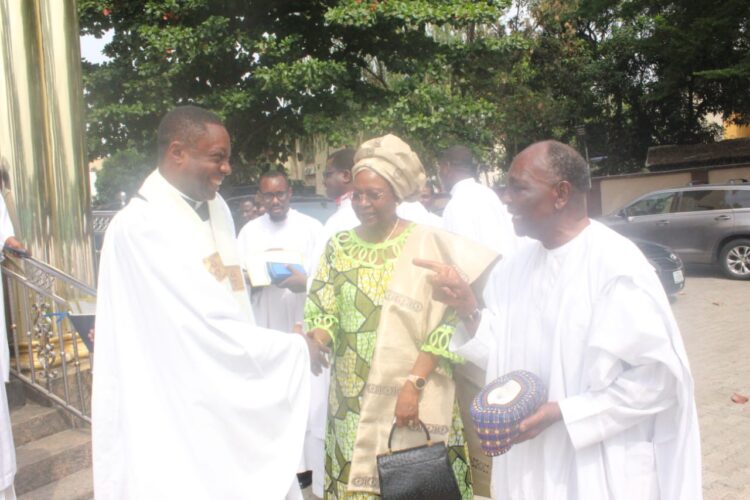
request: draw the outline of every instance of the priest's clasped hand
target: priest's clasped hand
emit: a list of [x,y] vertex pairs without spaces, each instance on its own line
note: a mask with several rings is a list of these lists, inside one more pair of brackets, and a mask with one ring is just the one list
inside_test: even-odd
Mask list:
[[470,286],[459,274],[454,266],[441,262],[415,258],[412,262],[414,265],[434,272],[435,274],[427,278],[433,288],[432,298],[453,308],[460,317],[466,317],[471,315],[477,308],[477,301],[473,291]]
[[562,419],[561,411],[558,402],[549,402],[542,405],[531,415],[522,421],[519,425],[520,434],[513,440],[513,444],[517,444],[534,438],[544,431],[548,427]]
[[278,287],[288,289],[295,293],[301,293],[306,291],[307,287],[307,275],[301,272],[293,265],[287,265],[287,269],[291,272],[291,276],[282,281],[277,284]]

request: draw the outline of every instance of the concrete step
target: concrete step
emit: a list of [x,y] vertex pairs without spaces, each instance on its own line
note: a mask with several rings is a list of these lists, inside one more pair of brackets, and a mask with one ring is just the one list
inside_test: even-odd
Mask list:
[[15,447],[19,447],[37,439],[40,439],[62,431],[70,427],[69,423],[64,414],[63,410],[56,408],[43,406],[30,402],[25,405],[10,412]]
[[84,469],[91,467],[91,440],[90,431],[79,429],[68,429],[25,444],[16,448],[17,470],[15,478],[15,491],[19,496],[37,489]]
[[9,383],[6,384],[6,392],[8,400],[9,409],[12,411],[23,406],[26,402],[26,395],[23,384],[22,382],[13,376],[11,376]]
[[93,499],[94,495],[93,488],[93,473],[91,467],[79,471],[20,496],[18,500],[86,500]]

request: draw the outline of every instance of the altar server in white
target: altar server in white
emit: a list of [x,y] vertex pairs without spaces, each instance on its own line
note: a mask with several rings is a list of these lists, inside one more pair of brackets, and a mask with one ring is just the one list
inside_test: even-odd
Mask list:
[[[4,300],[2,287],[0,285],[0,333],[2,337],[0,341],[0,373],[2,373],[2,381],[0,381],[0,500],[11,500],[16,498],[13,486],[16,469],[16,458],[5,385],[9,380],[10,361],[4,312]],[[14,236],[15,233],[7,207],[2,196],[0,196],[0,241],[4,242],[4,247],[13,249],[22,252],[26,252],[25,246]],[[3,258],[0,254],[0,262]]]
[[491,248],[506,258],[515,250],[519,243],[519,239],[514,232],[510,217],[506,208],[494,191],[476,181],[477,167],[471,151],[463,146],[453,146],[442,153],[438,160],[440,180],[443,185],[443,189],[450,192],[451,198],[445,207],[442,215],[443,229],[462,236]]
[[700,442],[691,375],[683,343],[667,299],[653,268],[633,243],[587,216],[586,195],[590,185],[586,163],[574,149],[552,140],[531,145],[513,160],[505,196],[517,233],[532,238],[491,274],[484,293],[484,309],[479,310],[472,291],[452,269],[429,262],[418,262],[437,271],[433,281],[435,297],[454,306],[475,336],[457,351],[474,362],[486,366],[488,382],[512,370],[523,369],[536,373],[549,388],[549,401],[519,425],[521,433],[508,453],[494,458],[492,483],[493,499],[698,499],[702,498]]
[[291,331],[295,323],[302,321],[306,291],[307,277],[315,259],[316,241],[321,236],[322,225],[319,221],[290,207],[292,189],[285,173],[278,171],[270,171],[263,174],[259,181],[259,190],[255,197],[265,210],[265,214],[248,222],[240,231],[238,238],[241,259],[245,262],[263,254],[267,250],[283,250],[292,252],[302,257],[304,273],[292,268],[292,275],[285,280],[269,286],[253,288],[251,293],[253,309],[256,323],[260,326],[285,331]]
[[239,265],[231,213],[216,191],[230,171],[230,137],[217,115],[192,105],[171,110],[159,124],[159,166],[108,228],[101,256],[96,323],[96,361],[93,384],[93,462],[96,499],[239,499],[256,498],[283,499],[296,485],[295,473],[301,456],[309,396],[309,349],[315,349],[302,336],[255,327],[251,319],[250,305]]

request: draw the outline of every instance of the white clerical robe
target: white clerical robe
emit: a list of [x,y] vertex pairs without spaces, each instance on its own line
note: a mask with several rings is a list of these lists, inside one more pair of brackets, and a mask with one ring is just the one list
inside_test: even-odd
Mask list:
[[96,499],[249,499],[254,498],[283,499],[296,481],[295,473],[301,456],[309,397],[309,358],[305,340],[300,336],[256,327],[251,321],[250,308],[237,260],[233,226],[227,205],[218,197],[208,203],[210,219],[205,223],[182,197],[157,171],[146,180],[138,195],[110,222],[101,254],[96,323],[96,362],[93,383],[93,458]]
[[[301,254],[306,274],[312,269],[315,257],[316,243],[323,226],[318,220],[290,208],[285,219],[277,222],[272,220],[268,214],[249,221],[240,231],[238,238],[240,257],[243,261],[253,255],[272,249],[280,249],[292,251]],[[306,292],[296,293],[284,288],[271,285],[266,287],[256,288],[252,290],[252,303],[256,324],[263,327],[290,332],[295,323],[302,321]]]
[[418,201],[412,202],[408,202],[404,201],[399,204],[397,208],[397,216],[405,220],[420,224],[438,228],[442,228],[442,221],[441,217],[427,210],[422,203]]
[[494,250],[506,258],[519,246],[519,240],[514,231],[511,218],[505,206],[494,191],[471,178],[458,181],[451,190],[451,198],[444,210],[442,217],[444,229],[484,245]]
[[[2,286],[0,286],[0,332],[3,336],[0,340],[0,371],[2,375],[2,382],[0,382],[0,496],[5,491],[9,498],[13,498],[12,487],[16,470],[16,460],[5,384],[9,381],[9,370],[10,366],[9,351],[6,328],[4,300]],[[14,230],[4,199],[0,195],[0,245],[4,243],[9,237],[14,236]],[[2,257],[0,253],[0,262]]]
[[481,324],[474,338],[457,351],[487,369],[487,382],[513,370],[522,369],[536,373],[549,388],[549,401],[558,401],[564,418],[533,439],[513,446],[509,452],[493,459],[492,498],[548,500],[581,499],[691,499],[702,498],[699,433],[693,394],[693,384],[684,347],[667,299],[653,269],[633,243],[593,220],[583,232],[561,247],[548,251],[536,240],[527,241],[512,257],[494,267],[485,290]]

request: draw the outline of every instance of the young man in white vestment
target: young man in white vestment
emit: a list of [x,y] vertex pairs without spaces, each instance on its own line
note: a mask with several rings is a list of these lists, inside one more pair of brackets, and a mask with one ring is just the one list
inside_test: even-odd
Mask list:
[[518,238],[514,232],[510,217],[506,208],[494,191],[476,181],[477,168],[471,151],[463,146],[453,146],[442,153],[438,160],[440,179],[444,189],[450,193],[451,197],[443,212],[442,219],[444,229],[486,246],[506,257],[519,245]]
[[240,257],[243,261],[260,256],[267,250],[279,250],[290,251],[302,258],[304,273],[296,267],[289,266],[291,276],[284,280],[267,286],[253,288],[251,293],[254,316],[258,326],[286,331],[291,331],[295,323],[302,321],[307,279],[308,274],[315,258],[316,241],[320,236],[323,225],[319,221],[290,207],[292,189],[285,173],[278,171],[270,171],[260,175],[259,188],[256,198],[265,210],[265,214],[250,221],[240,230],[238,237]]
[[216,191],[230,172],[231,139],[217,115],[191,105],[172,109],[160,122],[158,134],[159,164],[127,206],[116,215],[108,229],[101,254],[96,323],[96,362],[93,384],[93,462],[96,499],[240,499],[301,497],[295,475],[301,456],[308,409],[310,350],[317,361],[316,347],[301,336],[255,327],[238,259],[234,228],[228,207]]
[[700,442],[691,375],[682,340],[666,296],[652,267],[633,243],[587,216],[586,194],[590,186],[587,164],[575,150],[554,140],[531,145],[513,160],[505,196],[517,234],[531,237],[517,252],[494,267],[484,291],[482,306],[454,269],[432,262],[414,261],[436,271],[433,282],[434,297],[455,307],[473,338],[457,350],[461,355],[487,369],[487,382],[519,368],[535,373],[548,386],[548,401],[520,424],[520,433],[507,453],[493,459],[492,498],[548,500],[581,499],[698,499],[702,497]]
[[[16,458],[6,390],[6,385],[9,381],[10,360],[6,329],[4,300],[2,286],[0,286],[0,331],[2,335],[0,342],[0,373],[2,373],[2,380],[0,384],[0,500],[12,500],[16,498],[13,485],[16,471]],[[0,240],[3,244],[5,249],[11,249],[21,252],[26,252],[24,245],[16,238],[11,218],[3,197],[0,195]],[[0,262],[4,258],[0,253]]]
[[[262,215],[248,222],[240,231],[238,238],[241,259],[245,261],[262,256],[266,250],[283,250],[293,252],[302,258],[304,272],[290,266],[291,276],[280,282],[262,287],[252,288],[251,298],[255,320],[258,326],[284,331],[292,331],[296,323],[302,323],[308,276],[316,261],[316,244],[323,227],[319,221],[290,207],[292,189],[286,174],[280,171],[270,171],[261,175],[256,199],[266,212]],[[312,471],[322,477],[323,471],[324,443],[322,436],[317,437],[311,428],[317,420],[326,416],[318,416],[318,402],[327,398],[327,382],[322,373],[311,379],[311,390],[310,421],[306,432],[304,451],[299,472]]]

